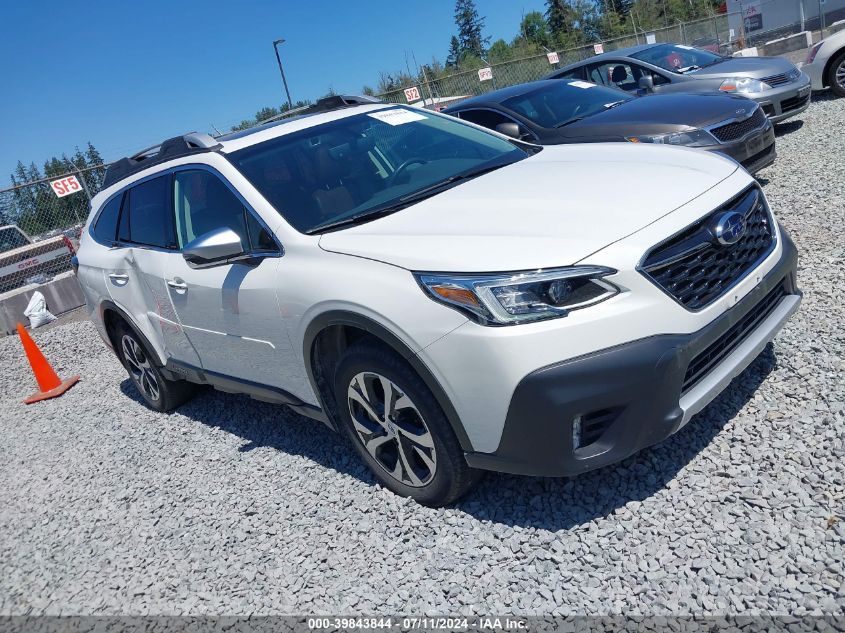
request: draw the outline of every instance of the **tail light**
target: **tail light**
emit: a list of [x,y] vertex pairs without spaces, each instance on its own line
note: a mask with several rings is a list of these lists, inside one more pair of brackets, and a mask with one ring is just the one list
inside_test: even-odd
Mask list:
[[70,252],[72,256],[76,254],[76,251],[70,239],[65,235],[63,235],[62,238],[64,243]]
[[818,52],[823,44],[823,42],[819,42],[812,47],[809,52],[806,60],[806,64],[811,64],[814,60]]

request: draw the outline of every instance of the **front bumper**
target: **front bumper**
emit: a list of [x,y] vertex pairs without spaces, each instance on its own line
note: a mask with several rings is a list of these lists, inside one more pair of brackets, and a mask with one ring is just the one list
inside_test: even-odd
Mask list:
[[760,104],[766,114],[773,123],[777,123],[804,112],[809,106],[811,98],[811,84],[810,79],[806,74],[802,73],[797,81],[773,88],[762,93],[744,95]]
[[[779,261],[746,297],[703,329],[689,334],[669,334],[649,337],[537,370],[523,378],[513,393],[499,447],[493,453],[468,453],[465,458],[472,467],[512,473],[539,476],[570,476],[614,463],[675,433],[716,396],[755,359],[797,309],[802,296],[796,285],[797,250],[785,231],[781,231],[783,250]],[[711,367],[708,361],[719,359]]]
[[739,141],[708,147],[703,149],[723,153],[742,165],[749,173],[753,174],[773,163],[776,157],[774,126],[769,122],[763,129]]

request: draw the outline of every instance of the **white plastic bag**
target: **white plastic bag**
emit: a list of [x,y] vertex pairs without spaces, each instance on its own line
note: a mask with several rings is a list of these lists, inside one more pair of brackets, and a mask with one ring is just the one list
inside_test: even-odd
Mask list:
[[43,294],[36,290],[32,296],[27,307],[23,314],[30,319],[30,328],[35,328],[53,321],[58,318],[48,311],[46,305],[46,300]]

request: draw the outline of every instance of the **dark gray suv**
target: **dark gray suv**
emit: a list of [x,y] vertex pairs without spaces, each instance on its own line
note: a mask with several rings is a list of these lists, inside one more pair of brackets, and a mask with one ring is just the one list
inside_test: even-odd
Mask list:
[[638,94],[685,92],[720,92],[741,95],[757,102],[774,124],[803,112],[810,105],[810,79],[792,63],[785,59],[776,57],[726,57],[704,50],[677,44],[646,44],[605,53],[563,68],[547,76],[548,79],[580,79]]

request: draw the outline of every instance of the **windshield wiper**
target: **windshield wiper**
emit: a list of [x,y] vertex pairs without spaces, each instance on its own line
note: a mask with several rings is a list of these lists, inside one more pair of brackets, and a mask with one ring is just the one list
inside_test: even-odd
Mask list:
[[616,102],[609,103],[604,105],[605,109],[608,110],[618,106],[622,104],[623,103],[627,102],[627,99],[623,99]]
[[676,69],[675,72],[682,74],[695,70],[701,69],[701,66],[695,65],[691,65],[686,67]]
[[556,128],[561,128],[584,119],[585,117],[589,115],[582,115],[584,116],[575,117],[567,120],[561,123],[554,126]]
[[507,165],[511,164],[511,161],[499,163],[475,170],[455,175],[442,180],[415,192],[399,198],[398,202],[345,218],[327,222],[316,226],[305,232],[311,234],[360,223],[389,215],[422,200],[429,198],[462,181],[469,180]]

